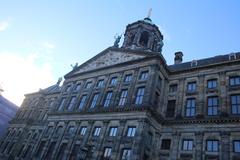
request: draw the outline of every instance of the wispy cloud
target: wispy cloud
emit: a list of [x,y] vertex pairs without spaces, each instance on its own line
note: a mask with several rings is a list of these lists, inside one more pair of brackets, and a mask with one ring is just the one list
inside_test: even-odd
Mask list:
[[49,49],[54,49],[56,47],[54,43],[50,42],[43,42],[43,44],[42,44],[44,48]]
[[9,26],[9,22],[5,21],[0,21],[0,32],[3,31],[5,31]]
[[8,99],[14,103],[20,106],[24,97],[24,94],[34,92],[39,90],[39,88],[44,88],[54,83],[54,77],[52,72],[52,68],[50,63],[46,62],[39,64],[40,59],[42,58],[38,56],[38,54],[33,53],[29,54],[26,56],[18,56],[22,54],[17,53],[5,52],[0,52],[0,74],[1,72],[0,82],[4,90],[3,95]]

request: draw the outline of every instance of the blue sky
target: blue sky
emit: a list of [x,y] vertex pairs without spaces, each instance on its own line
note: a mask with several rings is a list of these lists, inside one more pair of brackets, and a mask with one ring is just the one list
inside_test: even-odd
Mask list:
[[11,0],[9,1],[0,1],[0,84],[6,92],[2,93],[10,100],[20,106],[24,93],[33,92],[52,84],[56,83],[58,78],[64,75],[71,70],[70,64],[82,63],[100,52],[106,48],[113,45],[114,39],[114,35],[124,33],[126,25],[133,22],[145,18],[150,7],[152,10],[152,14],[151,19],[160,29],[164,36],[164,41],[163,54],[168,64],[173,64],[174,52],[181,51],[184,53],[183,61],[187,61],[240,51],[240,14],[239,10],[240,6],[240,1],[236,0],[203,0],[199,1],[193,0],[133,0],[129,1],[125,0],[117,0],[113,1],[105,0],[98,1],[68,0],[51,0],[31,1],[24,0],[18,1]]

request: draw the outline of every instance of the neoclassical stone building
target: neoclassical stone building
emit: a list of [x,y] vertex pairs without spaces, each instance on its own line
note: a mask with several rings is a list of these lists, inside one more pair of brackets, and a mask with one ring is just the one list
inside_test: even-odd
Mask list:
[[175,64],[167,65],[165,60],[161,53],[163,42],[163,36],[156,25],[148,18],[127,25],[125,33],[123,45],[119,48],[117,39],[113,47],[108,48],[81,65],[74,67],[72,71],[65,75],[63,85],[57,84],[35,93],[27,94],[25,100],[11,124],[5,137],[1,139],[0,148],[0,159],[26,160],[30,159],[59,160],[158,160],[221,160],[240,160],[240,53],[234,53],[188,62],[182,62],[183,52],[175,52]]

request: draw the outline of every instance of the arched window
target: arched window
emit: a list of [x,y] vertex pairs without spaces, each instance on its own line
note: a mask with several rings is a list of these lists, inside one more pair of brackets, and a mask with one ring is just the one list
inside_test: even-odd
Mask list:
[[144,31],[141,35],[139,43],[141,46],[147,47],[148,42],[149,38],[149,36],[148,32]]

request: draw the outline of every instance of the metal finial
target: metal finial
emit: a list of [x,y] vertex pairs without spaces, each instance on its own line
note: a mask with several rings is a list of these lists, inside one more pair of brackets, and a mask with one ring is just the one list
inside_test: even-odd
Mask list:
[[147,18],[150,18],[152,10],[152,8],[150,8],[148,12]]

